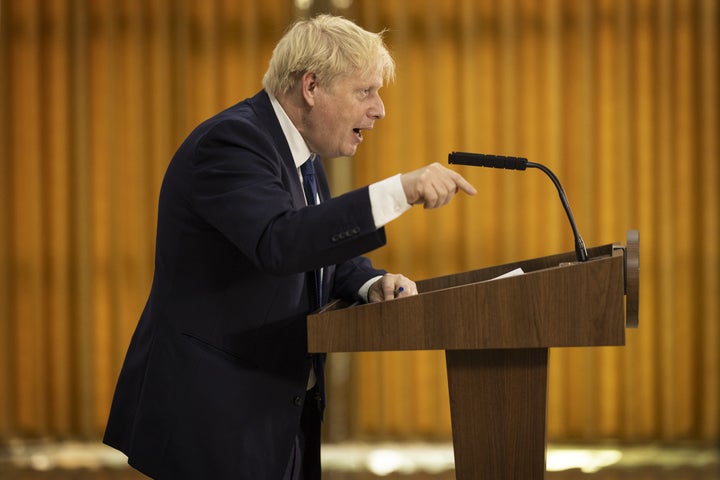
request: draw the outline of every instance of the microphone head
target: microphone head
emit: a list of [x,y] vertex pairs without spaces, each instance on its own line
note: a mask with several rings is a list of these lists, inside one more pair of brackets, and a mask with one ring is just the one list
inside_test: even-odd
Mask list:
[[475,166],[506,169],[521,170],[527,169],[528,160],[522,157],[502,156],[498,155],[482,154],[462,152],[451,152],[448,156],[448,163],[453,164]]

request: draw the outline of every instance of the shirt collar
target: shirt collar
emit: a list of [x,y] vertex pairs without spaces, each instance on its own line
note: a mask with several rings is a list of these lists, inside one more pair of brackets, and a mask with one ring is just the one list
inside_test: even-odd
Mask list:
[[290,148],[294,162],[297,168],[307,161],[312,153],[308,147],[305,141],[280,104],[276,97],[268,93],[271,103],[282,130]]

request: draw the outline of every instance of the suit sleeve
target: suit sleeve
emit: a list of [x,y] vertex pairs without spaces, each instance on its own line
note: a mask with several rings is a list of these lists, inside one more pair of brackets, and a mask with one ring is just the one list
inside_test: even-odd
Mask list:
[[290,189],[299,185],[296,171],[287,169],[269,138],[248,122],[237,120],[227,120],[216,125],[199,140],[194,152],[193,171],[192,205],[198,214],[235,244],[241,253],[260,270],[279,275],[297,273],[333,264],[339,264],[385,244],[384,230],[374,226],[367,186],[326,201],[316,206],[295,205]]

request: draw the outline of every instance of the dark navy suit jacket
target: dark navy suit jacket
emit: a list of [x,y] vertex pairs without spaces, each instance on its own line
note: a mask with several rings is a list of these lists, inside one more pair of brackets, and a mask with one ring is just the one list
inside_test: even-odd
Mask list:
[[128,455],[130,464],[154,479],[193,479],[274,480],[282,477],[300,421],[311,361],[307,351],[306,315],[311,311],[315,291],[310,271],[324,266],[324,297],[353,297],[364,282],[384,272],[376,269],[361,254],[385,244],[384,229],[375,229],[367,187],[331,199],[322,166],[318,172],[322,204],[306,208],[296,166],[267,94],[263,91],[200,124],[178,149],[167,170],[159,198],[155,271],[150,295],[131,342],[116,388],[104,441]]

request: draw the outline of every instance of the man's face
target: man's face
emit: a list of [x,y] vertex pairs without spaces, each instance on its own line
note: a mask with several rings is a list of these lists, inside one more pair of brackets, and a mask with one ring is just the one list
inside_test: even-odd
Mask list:
[[311,107],[304,119],[302,134],[311,150],[324,158],[354,155],[358,146],[363,140],[362,131],[373,129],[374,121],[383,118],[385,114],[384,105],[378,92],[384,82],[380,72],[360,74],[355,73],[340,77],[331,85],[311,85],[305,93]]

